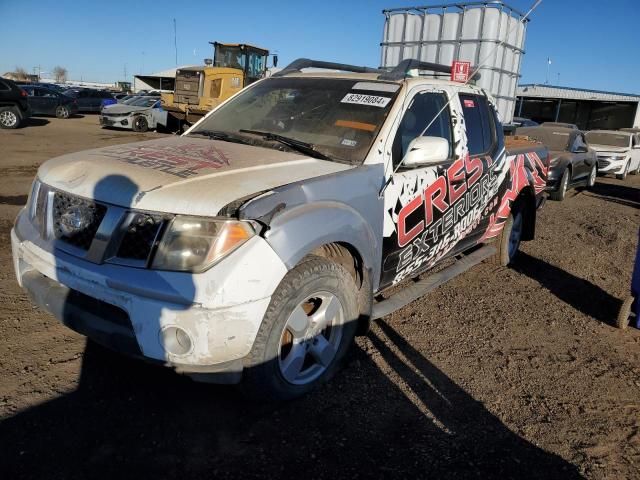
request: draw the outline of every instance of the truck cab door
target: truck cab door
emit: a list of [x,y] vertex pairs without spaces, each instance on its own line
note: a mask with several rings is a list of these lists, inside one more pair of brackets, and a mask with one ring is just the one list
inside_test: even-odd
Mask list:
[[[400,166],[384,191],[384,208],[385,212],[381,278],[380,286],[384,287],[398,282],[417,271],[426,263],[434,245],[432,229],[437,225],[442,223],[443,214],[446,210],[446,178],[440,173],[454,162],[454,140],[449,107],[447,106],[423,135],[445,138],[449,143],[450,147],[449,159],[440,165],[432,165],[413,168]],[[396,131],[387,141],[386,150],[391,152],[391,165],[387,166],[387,171],[395,170],[402,159],[406,156],[410,142],[420,135],[443,107],[447,104],[448,98],[444,92],[423,90],[404,100],[406,106]]]
[[[496,209],[499,186],[505,184],[509,174],[509,166],[505,159],[503,139],[495,112],[484,95],[465,93],[453,97],[450,103],[427,130],[424,135],[445,138],[451,142],[450,159],[440,164],[414,169],[400,167],[386,189],[384,199],[385,215],[381,288],[396,283],[430,268],[440,260],[470,248],[479,242],[490,225],[490,213]],[[408,143],[428,125],[447,102],[446,94],[434,92],[421,92],[409,99],[404,115],[393,140],[393,168],[407,152]]]

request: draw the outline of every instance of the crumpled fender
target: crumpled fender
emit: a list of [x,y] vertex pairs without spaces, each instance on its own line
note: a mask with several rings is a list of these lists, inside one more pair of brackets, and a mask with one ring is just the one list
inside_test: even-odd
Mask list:
[[383,201],[378,195],[384,176],[381,166],[364,166],[287,185],[262,194],[248,202],[240,208],[240,218],[253,219],[265,225],[263,236],[288,269],[293,268],[301,259],[320,246],[337,242],[349,244],[359,253],[366,269],[370,270],[374,291],[379,283],[382,252]]

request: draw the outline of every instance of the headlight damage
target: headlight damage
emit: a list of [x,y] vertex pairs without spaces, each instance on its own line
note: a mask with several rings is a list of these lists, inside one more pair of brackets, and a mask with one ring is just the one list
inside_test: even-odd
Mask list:
[[[109,263],[160,270],[201,272],[209,268],[258,233],[259,227],[251,222],[219,217],[205,218],[149,212],[134,211],[59,191],[35,180],[28,203],[27,213],[29,220],[44,239],[56,241],[55,247],[73,255],[80,256],[95,263]],[[93,248],[98,229],[108,210],[116,210],[114,215],[122,217],[120,222],[111,224],[109,232],[105,231],[98,243],[101,247]]]
[[240,246],[256,234],[251,224],[246,222],[230,220],[218,220],[176,216],[165,231],[158,248],[151,268],[166,270],[193,271],[197,272],[205,270]]

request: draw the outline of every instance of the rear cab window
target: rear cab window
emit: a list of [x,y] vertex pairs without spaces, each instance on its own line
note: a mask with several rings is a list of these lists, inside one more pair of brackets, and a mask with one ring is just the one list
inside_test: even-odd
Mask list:
[[493,116],[491,109],[485,96],[474,94],[461,93],[459,96],[465,123],[467,138],[467,143],[470,155],[475,156],[479,156],[490,153],[494,146],[496,138],[494,114]]

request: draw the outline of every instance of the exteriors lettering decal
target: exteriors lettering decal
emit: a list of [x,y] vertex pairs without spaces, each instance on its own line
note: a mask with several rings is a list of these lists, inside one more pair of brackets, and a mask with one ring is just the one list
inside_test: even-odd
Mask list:
[[158,145],[123,145],[100,150],[98,154],[113,158],[126,163],[156,170],[183,178],[188,178],[199,174],[202,169],[217,169],[230,164],[229,158],[223,151],[212,145],[199,145],[191,143],[186,144]]
[[485,240],[494,237],[500,233],[509,214],[511,205],[522,189],[530,185],[534,187],[536,194],[544,190],[546,166],[535,153],[530,153],[507,157],[503,150],[495,162],[490,156],[479,158],[466,157],[457,160],[416,193],[397,213],[395,235],[388,239],[396,244],[392,249],[398,251],[393,262],[392,283],[396,284],[417,271],[429,268],[453,250],[467,237]]

